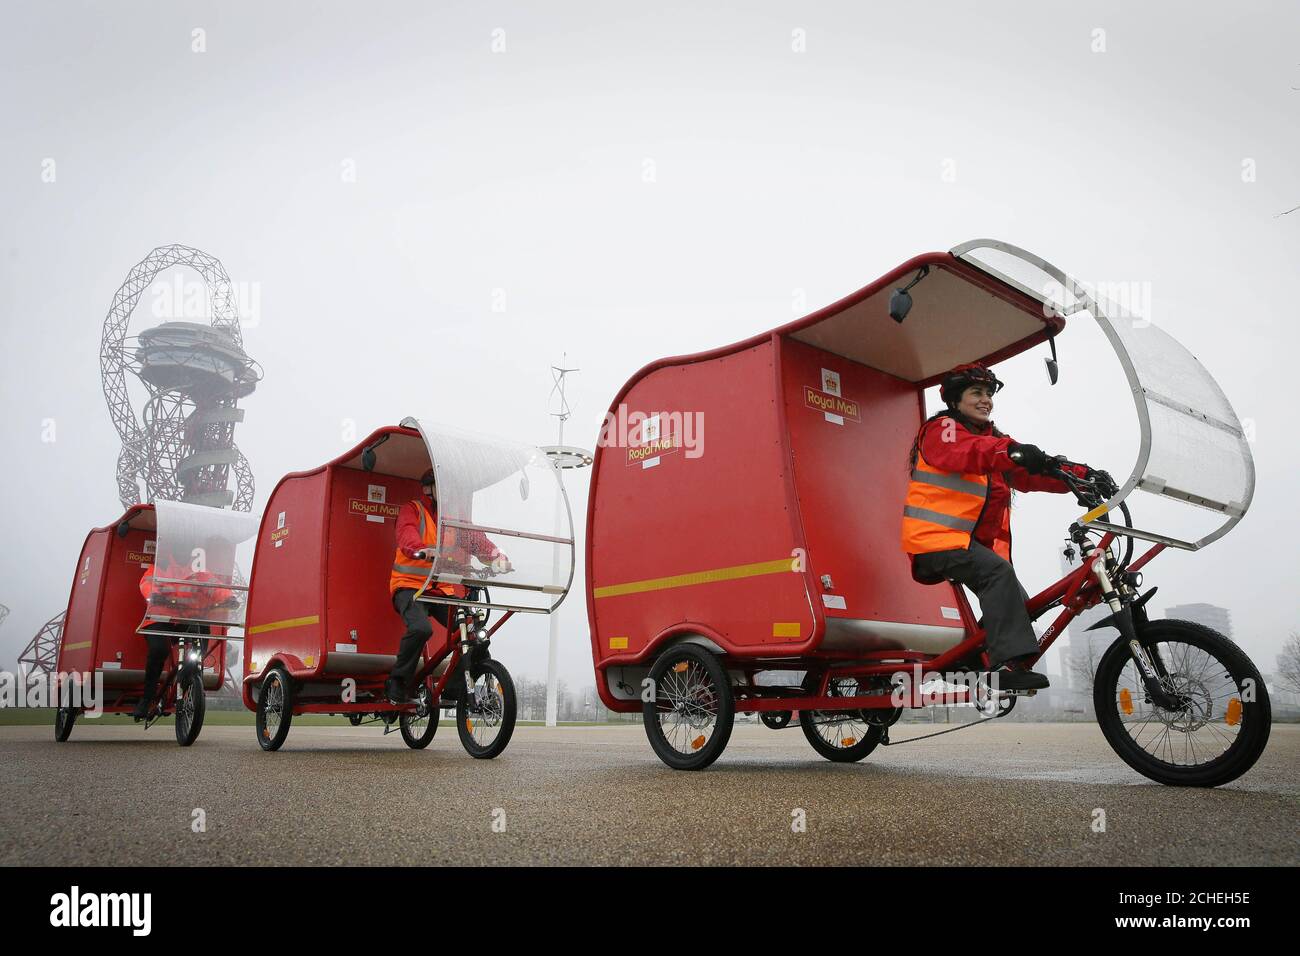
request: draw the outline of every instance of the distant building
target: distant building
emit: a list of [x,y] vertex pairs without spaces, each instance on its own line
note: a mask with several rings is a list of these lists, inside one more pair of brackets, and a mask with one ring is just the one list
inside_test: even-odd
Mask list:
[[1192,603],[1167,607],[1164,618],[1190,621],[1201,624],[1218,632],[1231,639],[1233,635],[1229,609],[1206,603]]

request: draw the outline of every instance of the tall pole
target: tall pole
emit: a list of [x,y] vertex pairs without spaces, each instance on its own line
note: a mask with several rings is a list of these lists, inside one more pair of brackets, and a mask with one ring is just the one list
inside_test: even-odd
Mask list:
[[[558,686],[557,663],[559,630],[559,609],[550,613],[546,708],[546,727],[553,727],[557,726],[558,696]],[[562,497],[557,493],[555,503],[554,527],[556,536],[562,535]],[[557,581],[562,573],[560,547],[554,547],[552,581]],[[560,417],[559,422],[557,445],[563,446],[564,417]],[[563,481],[563,471],[560,471],[560,480]]]
[[[550,614],[546,706],[546,727],[557,726],[558,696],[557,662],[560,625],[558,609]],[[571,413],[565,396],[565,378],[568,373],[578,371],[563,366],[568,357],[565,352],[561,367],[552,367],[554,384],[551,395],[559,394],[559,411],[550,413],[558,419],[557,450],[563,450],[564,424]],[[554,523],[556,536],[563,536],[563,496],[556,494]],[[554,548],[552,581],[558,581],[563,571],[560,548]],[[564,468],[558,474],[563,483]]]

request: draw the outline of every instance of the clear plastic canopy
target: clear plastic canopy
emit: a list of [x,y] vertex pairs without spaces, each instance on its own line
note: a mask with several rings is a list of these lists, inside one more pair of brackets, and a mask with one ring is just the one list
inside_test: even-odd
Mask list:
[[[402,424],[417,429],[423,438],[435,472],[439,550],[428,581],[488,588],[488,593],[471,603],[512,610],[548,613],[558,607],[571,586],[575,560],[572,517],[559,470],[544,452],[533,446],[511,442],[424,421],[408,418]],[[430,587],[420,598],[435,603],[463,603]]]
[[[1133,315],[1108,315],[1104,306],[1082,285],[1049,263],[1009,244],[988,240],[976,240],[950,250],[954,256],[1022,290],[1062,316],[1085,310],[1093,315],[1117,353],[1132,391],[1141,430],[1140,452],[1130,477],[1106,505],[1113,509],[1135,488],[1222,514],[1227,519],[1210,533],[1194,541],[1186,541],[1145,529],[1136,536],[1195,551],[1222,536],[1244,516],[1254,492],[1254,465],[1248,442],[1236,413],[1215,380],[1195,356],[1171,336],[1147,320]],[[1094,518],[1097,527],[1122,529]]]
[[151,592],[147,601],[146,622],[194,623],[242,628],[246,609],[247,588],[236,566],[236,550],[240,544],[256,536],[261,521],[258,515],[160,499],[155,505],[157,531]]

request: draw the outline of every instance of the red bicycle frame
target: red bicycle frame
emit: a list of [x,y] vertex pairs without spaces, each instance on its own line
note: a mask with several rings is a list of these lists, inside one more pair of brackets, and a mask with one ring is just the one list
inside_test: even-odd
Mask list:
[[[919,674],[939,676],[978,654],[981,665],[987,668],[988,660],[985,644],[986,630],[974,624],[970,615],[962,614],[968,633],[963,641],[941,654],[930,656],[914,652],[881,651],[868,655],[887,659],[878,664],[831,665],[821,673],[816,696],[782,697],[778,691],[752,685],[737,689],[743,696],[737,703],[737,711],[751,712],[824,709],[828,700],[833,700],[837,709],[892,709],[895,705],[893,695],[877,694],[849,697],[829,697],[828,690],[831,679],[845,677],[890,677],[900,671],[900,661],[910,665]],[[1060,603],[1062,611],[1039,638],[1039,651],[1030,664],[1036,663],[1076,616],[1102,600],[1101,590],[1092,574],[1093,562],[1103,559],[1116,536],[1107,531],[1081,565],[1029,600],[1025,606],[1032,622]],[[914,680],[906,707],[919,707],[929,704],[950,705],[969,702],[969,691],[963,690],[943,694],[927,695],[924,702],[920,701],[919,680]],[[1163,550],[1166,544],[1156,543],[1127,567],[1127,571],[1137,571]]]

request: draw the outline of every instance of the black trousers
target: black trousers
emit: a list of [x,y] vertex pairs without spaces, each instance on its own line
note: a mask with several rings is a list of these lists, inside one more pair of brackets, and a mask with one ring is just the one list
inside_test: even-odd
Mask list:
[[422,649],[433,635],[433,621],[437,621],[445,630],[451,617],[449,605],[423,603],[415,601],[416,589],[403,588],[394,592],[392,599],[394,608],[406,624],[407,629],[400,640],[398,652],[390,677],[401,681],[404,687],[408,686],[412,677]]
[[[173,624],[165,622],[156,622],[144,628],[148,648],[144,678],[144,688],[142,696],[146,704],[154,699],[162,669],[170,654],[176,638],[164,634],[148,633],[152,631],[183,632],[201,635],[209,634],[210,630],[207,625],[189,624]],[[202,641],[202,653],[206,656],[207,642]]]
[[920,575],[951,579],[971,588],[977,596],[983,611],[986,630],[986,644],[991,666],[996,667],[1013,659],[1038,652],[1038,643],[1025,607],[1028,595],[1020,584],[1010,563],[982,544],[972,541],[970,548],[920,554],[914,557],[914,566]]

